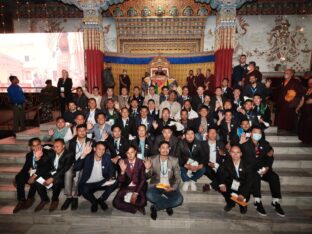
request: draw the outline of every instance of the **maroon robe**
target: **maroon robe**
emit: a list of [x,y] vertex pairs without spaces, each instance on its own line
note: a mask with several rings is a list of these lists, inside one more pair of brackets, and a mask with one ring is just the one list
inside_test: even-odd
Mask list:
[[[145,207],[147,203],[145,195],[147,188],[147,184],[145,174],[145,168],[144,164],[142,160],[137,158],[134,165],[133,169],[131,170],[129,161],[125,158],[125,162],[127,165],[126,173],[123,175],[120,174],[118,178],[120,185],[120,189],[117,193],[113,201],[114,208],[121,210],[132,213],[136,213],[137,209]],[[129,192],[135,192],[139,194],[135,204],[127,203],[124,200],[124,196]],[[129,186],[132,181],[136,186]]]
[[121,93],[121,89],[125,87],[127,88],[128,92],[130,92],[130,87],[131,83],[130,78],[128,75],[121,74],[119,77],[119,81],[120,81],[119,85],[120,95]]
[[189,94],[191,97],[195,95],[196,95],[196,91],[197,87],[195,81],[195,76],[190,77],[189,75],[187,78],[187,85],[189,90]]
[[300,140],[305,143],[312,143],[312,133],[311,135],[312,129],[312,104],[310,104],[306,103],[307,100],[312,99],[312,93],[310,94],[306,94],[304,98],[304,104],[301,109],[301,117],[299,122],[298,135]]
[[203,86],[205,90],[206,86],[205,87],[206,77],[201,73],[195,77],[195,83],[197,87],[196,88],[199,86]]
[[[295,79],[296,78],[291,78],[285,87],[285,82],[281,85],[280,89],[279,98],[277,103],[276,122],[278,129],[282,129],[290,131],[294,130],[294,125],[296,117],[296,113],[295,110],[304,94],[304,89],[299,80]],[[285,100],[285,95],[286,97],[288,90],[293,90],[297,93],[296,94],[295,98],[291,101],[289,102]]]

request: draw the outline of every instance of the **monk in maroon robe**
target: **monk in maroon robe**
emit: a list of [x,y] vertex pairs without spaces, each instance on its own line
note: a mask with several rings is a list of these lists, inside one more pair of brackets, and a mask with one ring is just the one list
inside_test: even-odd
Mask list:
[[296,117],[296,109],[301,99],[304,94],[304,89],[299,80],[294,77],[294,71],[291,69],[287,69],[284,74],[284,79],[283,83],[280,88],[280,92],[277,104],[277,111],[276,122],[278,129],[281,129],[289,131],[294,131],[294,125]]
[[190,70],[189,72],[189,76],[187,78],[187,85],[189,89],[189,94],[191,97],[195,95],[196,95],[197,85],[196,87],[194,72],[193,74],[193,70]]

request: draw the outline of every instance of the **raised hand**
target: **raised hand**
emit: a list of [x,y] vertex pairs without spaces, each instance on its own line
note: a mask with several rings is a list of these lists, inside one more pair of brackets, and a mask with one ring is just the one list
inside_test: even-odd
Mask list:
[[93,124],[91,122],[87,122],[87,130],[91,130],[93,128]]
[[270,88],[271,86],[272,80],[270,79],[266,79],[265,84],[266,88]]
[[81,158],[85,158],[92,150],[92,142],[90,141],[88,142],[87,142],[84,148],[83,153],[81,157]]
[[154,120],[152,123],[153,128],[156,129],[158,128],[158,124],[157,121]]
[[41,158],[43,154],[43,150],[42,146],[38,146],[34,151],[35,158],[36,160],[40,160],[40,158]]
[[121,170],[122,175],[124,172],[125,174],[126,168],[127,170],[127,165],[124,160],[119,160],[119,163],[118,163]]
[[49,136],[53,136],[54,134],[54,128],[53,130],[52,128],[48,130],[48,134]]
[[102,136],[102,140],[104,140],[105,141],[108,137],[109,136],[107,132],[103,132]]

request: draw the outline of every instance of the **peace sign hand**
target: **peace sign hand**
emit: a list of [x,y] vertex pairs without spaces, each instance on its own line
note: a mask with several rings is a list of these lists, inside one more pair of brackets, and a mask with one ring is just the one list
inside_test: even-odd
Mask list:
[[83,152],[83,153],[81,157],[82,159],[86,157],[92,150],[92,143],[90,140],[85,146]]

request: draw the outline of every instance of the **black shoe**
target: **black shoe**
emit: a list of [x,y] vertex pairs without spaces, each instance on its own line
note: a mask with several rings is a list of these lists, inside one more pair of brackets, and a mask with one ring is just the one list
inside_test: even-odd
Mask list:
[[73,198],[66,198],[66,199],[62,206],[61,205],[61,210],[67,210],[72,202],[73,200]]
[[146,215],[146,212],[144,207],[140,208],[138,208],[138,210],[141,214]]
[[239,206],[240,208],[240,213],[242,214],[246,214],[247,212],[247,206]]
[[259,202],[255,202],[254,205],[256,207],[256,211],[262,216],[267,216],[266,212],[263,206],[261,201]]
[[284,213],[283,209],[282,209],[280,204],[276,202],[275,205],[272,201],[272,206],[274,207],[276,214],[282,217],[285,217],[285,213]]
[[154,220],[158,219],[157,218],[157,211],[155,207],[153,206],[152,205],[150,209],[151,213],[151,218]]
[[226,203],[228,204],[224,207],[224,211],[228,212],[232,210],[233,207],[235,207],[235,203],[229,203],[231,204]]
[[100,205],[102,209],[103,211],[104,209],[104,211],[108,209],[108,207],[106,203],[104,202],[106,201],[102,201],[104,200],[100,198],[99,197],[98,202]]
[[98,204],[96,203],[94,204],[92,204],[91,209],[92,214],[93,213],[97,212],[98,208]]
[[78,206],[78,198],[72,198],[71,209],[72,210],[77,210]]
[[173,214],[173,209],[171,208],[167,208],[166,211],[169,216],[172,216]]
[[24,208],[26,201],[24,200],[19,201],[18,203],[13,210],[13,213],[16,213],[23,209],[24,209]]

